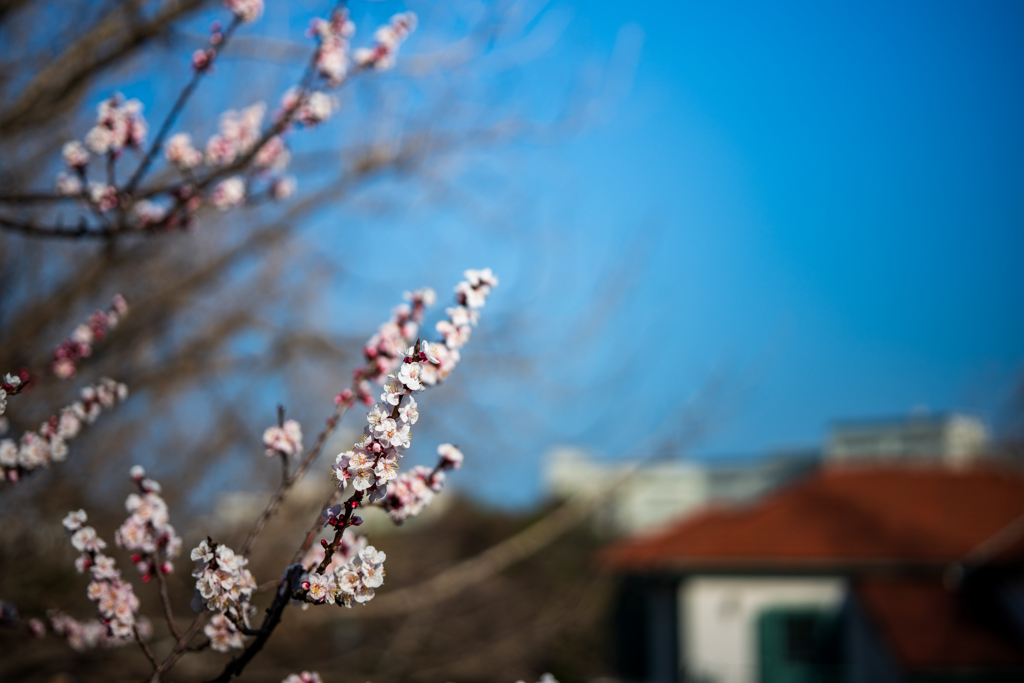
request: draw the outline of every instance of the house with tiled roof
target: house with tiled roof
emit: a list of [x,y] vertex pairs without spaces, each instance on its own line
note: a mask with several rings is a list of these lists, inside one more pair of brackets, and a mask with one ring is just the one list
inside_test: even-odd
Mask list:
[[1024,681],[1024,479],[1019,472],[979,463],[966,468],[916,463],[830,466],[749,505],[710,508],[650,535],[625,538],[604,549],[601,562],[623,577],[616,619],[616,644],[622,677],[629,681],[727,683],[990,681]]

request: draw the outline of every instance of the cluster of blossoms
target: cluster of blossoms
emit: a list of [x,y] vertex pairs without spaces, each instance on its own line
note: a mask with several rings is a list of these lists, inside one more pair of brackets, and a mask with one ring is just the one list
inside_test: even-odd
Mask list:
[[69,379],[75,375],[79,361],[92,355],[93,345],[103,341],[106,337],[128,313],[127,301],[119,294],[114,296],[111,307],[107,311],[97,310],[87,320],[76,328],[70,337],[65,340],[55,349],[53,359],[50,365],[51,371],[61,379]]
[[330,20],[317,18],[312,21],[310,27],[310,35],[318,38],[319,46],[316,56],[316,65],[320,74],[326,78],[330,85],[336,85],[342,82],[347,74],[349,66],[349,41],[355,32],[355,25],[350,21],[348,11],[343,7],[334,12]]
[[[370,503],[383,495],[389,482],[396,478],[398,473],[398,461],[404,451],[411,446],[410,428],[418,419],[418,410],[415,400],[411,397],[400,407],[387,401],[388,396],[404,396],[406,384],[402,384],[401,393],[397,393],[399,380],[394,375],[390,375],[379,403],[367,414],[368,425],[365,429],[363,439],[351,450],[338,454],[333,470],[333,477],[338,488],[344,490],[351,479],[354,490],[361,492],[370,490]],[[407,374],[407,380],[418,385],[418,390],[423,390],[423,385],[413,376]]]
[[138,228],[143,228],[160,223],[166,217],[167,213],[166,208],[155,202],[145,199],[134,202],[130,210],[129,214]]
[[477,323],[479,314],[477,309],[483,307],[492,287],[497,286],[499,280],[488,268],[480,270],[467,270],[464,274],[466,279],[455,287],[457,306],[446,310],[449,319],[440,321],[436,325],[436,330],[444,336],[446,348],[457,356],[458,350],[468,342],[472,329]]
[[304,671],[298,674],[291,674],[285,679],[283,679],[281,683],[323,683],[323,682],[320,676],[317,672]]
[[172,165],[180,170],[189,170],[198,166],[203,162],[203,154],[193,146],[191,135],[183,132],[171,136],[164,145],[164,152],[166,160]]
[[308,572],[299,576],[299,588],[305,592],[305,600],[315,604],[329,603],[351,608],[354,603],[364,603],[374,598],[374,589],[382,585],[385,573],[383,567],[386,556],[384,552],[378,551],[372,546],[366,544],[346,563],[335,567],[334,571],[322,573]]
[[[24,387],[29,377],[27,370],[21,370],[18,374],[6,373],[0,382],[0,416],[3,415],[6,409],[6,400],[9,395],[13,395],[19,393]],[[1,435],[6,429],[0,431]]]
[[249,560],[237,554],[229,547],[206,539],[191,551],[191,559],[197,563],[192,575],[196,580],[196,592],[191,606],[197,611],[209,610],[218,612],[204,631],[210,639],[213,647],[222,651],[242,647],[242,639],[237,624],[248,624],[251,596],[257,585],[246,565]]
[[9,482],[17,483],[22,475],[53,462],[62,462],[68,454],[67,442],[79,434],[84,424],[92,424],[103,411],[126,399],[128,390],[125,385],[104,377],[97,385],[85,387],[81,393],[81,400],[62,409],[59,416],[53,416],[41,425],[37,432],[27,432],[22,435],[20,444],[11,439],[0,440],[0,471]]
[[[132,229],[186,228],[205,199],[222,212],[238,206],[255,195],[252,177],[244,174],[226,176],[229,169],[242,168],[248,160],[266,182],[266,196],[283,201],[295,193],[296,179],[283,175],[291,156],[280,134],[266,139],[259,134],[266,108],[261,102],[239,112],[228,111],[221,117],[220,131],[209,139],[203,151],[195,147],[189,133],[176,133],[163,144],[166,161],[184,175],[187,182],[165,191],[163,201],[172,200],[170,208],[150,198],[137,199],[130,194],[148,167],[149,156],[124,190],[102,181],[90,181],[87,172],[91,154],[106,155],[112,164],[126,147],[141,148],[148,131],[140,101],[115,94],[100,104],[97,122],[82,141],[67,142],[62,153],[69,170],[57,176],[57,193],[81,199],[102,214],[122,206]],[[374,33],[374,46],[355,50],[350,58],[350,42],[356,30],[346,9],[340,8],[328,19],[314,19],[309,33],[319,41],[314,62],[322,83],[292,87],[283,95],[277,115],[278,130],[284,133],[293,123],[310,128],[328,119],[339,107],[337,99],[324,92],[324,86],[335,87],[345,81],[353,61],[362,69],[385,70],[394,66],[398,48],[416,28],[417,16],[411,12],[398,13]],[[208,45],[192,53],[192,66],[198,73],[209,71],[227,37],[219,22],[212,23]],[[264,0],[225,0],[225,5],[236,17],[235,23],[256,21],[264,11]],[[191,170],[204,163],[212,169],[220,169],[197,184]],[[216,180],[209,194],[199,191]]]
[[366,365],[353,372],[359,400],[370,406],[374,403],[372,383],[381,384],[384,380],[404,359],[406,349],[415,342],[422,323],[425,308],[433,305],[436,300],[436,294],[432,288],[424,288],[410,292],[406,292],[404,297],[409,303],[399,305],[393,310],[391,319],[381,325],[377,332],[368,340],[363,349]]
[[389,24],[381,27],[375,32],[374,37],[376,44],[371,48],[361,48],[356,50],[353,55],[354,59],[361,67],[385,70],[392,68],[395,64],[397,52],[399,47],[417,27],[417,16],[412,12],[405,12],[394,15],[391,19]]
[[267,429],[263,435],[263,442],[266,447],[266,456],[271,457],[279,454],[287,458],[292,458],[299,455],[303,451],[301,426],[296,420],[288,419],[280,426],[274,426]]
[[225,6],[236,16],[243,22],[251,22],[255,21],[262,15],[264,7],[264,0],[225,0]]
[[[477,322],[479,308],[483,306],[491,290],[499,282],[490,269],[465,271],[466,280],[455,286],[457,307],[447,309],[450,319],[438,322],[437,329],[445,338],[444,343],[419,342],[403,351],[404,360],[397,371],[387,376],[379,402],[369,412],[363,438],[352,449],[337,455],[332,477],[337,487],[344,490],[350,481],[357,492],[366,492],[371,503],[386,496],[389,483],[398,476],[398,460],[411,443],[410,428],[418,419],[418,408],[412,394],[445,380],[460,359],[460,348],[468,340],[471,326]],[[376,347],[369,344],[368,350]]]
[[[16,607],[9,603],[0,601],[0,625],[15,628],[24,628],[33,638],[44,638],[48,631],[54,635],[63,639],[76,651],[80,652],[98,647],[106,648],[127,645],[131,640],[111,636],[108,626],[97,619],[80,621],[63,612],[56,610],[48,610],[45,619],[33,618],[22,621]],[[142,640],[148,640],[152,634],[152,624],[144,617],[137,617],[134,628]]]
[[234,624],[223,614],[215,614],[204,628],[204,633],[210,640],[210,647],[214,650],[220,652],[228,652],[233,649],[242,649],[244,645],[244,637]]
[[170,523],[167,505],[160,495],[161,487],[156,481],[145,477],[145,471],[140,465],[131,468],[131,476],[139,488],[139,493],[132,493],[127,497],[125,506],[130,515],[114,535],[118,546],[132,553],[132,560],[146,582],[158,572],[166,575],[173,571],[172,559],[180,553],[183,541]]
[[83,509],[69,513],[62,522],[75,549],[81,553],[75,564],[79,573],[90,572],[92,579],[88,586],[87,593],[90,600],[96,603],[100,619],[106,628],[108,637],[121,641],[133,638],[139,604],[130,584],[122,580],[114,560],[101,552],[106,546],[93,527],[85,526],[87,516]]
[[118,202],[116,188],[103,182],[89,182],[87,171],[91,153],[101,156],[108,155],[114,160],[120,156],[124,148],[139,148],[145,143],[148,127],[142,115],[142,104],[136,99],[125,100],[118,92],[99,104],[96,125],[85,135],[84,142],[72,141],[65,144],[62,151],[63,160],[71,173],[59,173],[57,180],[57,190],[59,194],[70,196],[81,195],[102,212],[116,207]]
[[[84,137],[85,146],[96,155],[113,154],[118,156],[125,147],[139,148],[145,143],[148,127],[142,115],[143,105],[136,99],[125,100],[121,94],[115,94],[98,105],[97,123]],[[79,150],[69,150],[65,147],[65,158],[70,167],[84,166],[88,161],[88,157],[82,157]]]
[[327,120],[337,110],[339,105],[337,99],[321,91],[314,91],[303,94],[302,90],[297,87],[292,87],[283,94],[280,105],[282,112],[293,112],[293,120],[306,127],[313,127]]
[[[34,637],[44,637],[47,624],[53,634],[66,640],[71,648],[79,652],[98,647],[108,648],[126,645],[132,641],[129,639],[112,637],[107,626],[102,622],[95,619],[80,621],[62,612],[54,610],[47,613],[47,622],[37,619],[30,619],[27,626]],[[143,640],[148,640],[152,633],[152,626],[148,619],[138,616],[134,626]]]
[[459,449],[450,444],[443,444],[438,447],[440,458],[438,465],[433,469],[423,466],[414,466],[410,472],[400,474],[388,488],[388,492],[379,502],[395,524],[401,524],[408,519],[419,514],[443,488],[446,471],[460,468],[463,461],[463,455]]
[[[261,139],[260,130],[266,111],[265,103],[259,102],[239,111],[230,110],[220,115],[219,132],[210,137],[205,147],[205,154],[193,146],[192,139],[188,133],[179,133],[170,137],[164,147],[165,159],[173,166],[185,173],[205,162],[209,166],[215,168],[229,166],[251,153]],[[271,179],[270,194],[276,199],[286,199],[294,191],[294,179],[280,175],[290,162],[290,153],[281,136],[273,136],[260,146],[253,158],[253,165],[256,169],[277,174]],[[224,210],[237,206],[244,202],[248,192],[245,179],[237,175],[226,178],[216,185],[210,196],[211,203],[219,209]],[[190,208],[197,208],[197,203],[194,199]]]
[[220,132],[211,136],[206,145],[205,158],[207,164],[211,166],[225,166],[251,151],[259,139],[261,125],[267,106],[260,101],[240,111],[228,110],[221,115],[219,123]]

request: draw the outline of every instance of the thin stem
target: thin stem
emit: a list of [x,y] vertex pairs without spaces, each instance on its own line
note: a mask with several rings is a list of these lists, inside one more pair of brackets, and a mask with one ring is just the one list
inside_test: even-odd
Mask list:
[[171,110],[165,118],[144,157],[124,188],[125,193],[130,195],[138,187],[156,156],[159,152],[168,133],[198,85],[203,76],[207,73],[218,55],[225,48],[231,37],[241,22],[241,18],[236,15],[225,31],[219,44],[211,48],[214,53],[207,68],[201,69],[196,69],[192,77],[177,99]]
[[287,493],[305,474],[319,456],[328,438],[334,431],[347,410],[353,404],[353,399],[339,403],[332,416],[328,418],[325,428],[321,431],[315,443],[307,452],[299,466],[291,476],[285,477],[257,520],[238,552],[240,555],[247,556],[255,542],[262,532],[270,518],[274,515]]
[[160,664],[148,646],[142,639],[139,633],[137,625],[132,628],[133,630],[134,636],[140,647],[154,668],[156,674],[159,674]]
[[351,519],[354,512],[359,506],[363,499],[364,495],[364,491],[356,491],[345,503],[345,514],[341,523],[336,526],[335,536],[332,542],[325,547],[325,556],[317,568],[315,573],[324,574],[342,540],[345,531],[351,524]]
[[[320,516],[318,517],[308,532],[306,537],[303,543],[292,559],[291,563],[295,564],[299,562],[312,545],[314,540],[322,525]],[[335,489],[321,507],[322,510],[333,506],[341,496],[342,492],[340,489]]]
[[211,612],[205,611],[196,616],[189,628],[181,639],[158,667],[151,678],[149,683],[157,683],[160,679],[160,674],[170,669],[185,651],[191,651],[186,645],[198,632],[205,624],[211,615]]
[[32,192],[20,193],[0,194],[0,203],[15,204],[48,203],[54,203],[64,201],[71,201],[76,200],[77,196],[54,193]]
[[66,227],[62,224],[50,225],[37,224],[33,219],[23,220],[12,217],[0,215],[0,226],[12,231],[38,237],[69,239],[77,239],[85,237],[106,237],[114,233],[108,228],[93,229],[83,216],[75,227]]
[[154,558],[153,560],[158,580],[160,595],[164,610],[164,614],[170,629],[179,645],[182,644],[182,635],[177,626],[174,619],[171,605],[168,594],[166,578],[161,567],[157,565]]
[[113,152],[107,153],[106,166],[107,184],[111,186],[116,186],[116,158]]

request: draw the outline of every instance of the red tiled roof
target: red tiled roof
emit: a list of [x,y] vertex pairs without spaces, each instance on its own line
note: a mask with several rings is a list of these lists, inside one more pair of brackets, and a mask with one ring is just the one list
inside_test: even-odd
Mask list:
[[856,582],[854,592],[870,623],[877,629],[892,655],[904,671],[944,669],[1019,669],[1024,666],[1024,651],[1009,635],[987,626],[965,611],[966,605],[954,592],[946,589],[938,579],[873,578]]
[[[866,466],[857,468],[827,468],[756,503],[745,507],[712,509],[688,518],[658,534],[623,540],[605,549],[601,558],[613,568],[628,570],[674,570],[705,568],[815,568],[891,562],[946,563],[960,559],[1024,514],[1024,477],[1010,471],[993,468],[955,470],[933,467]],[[1014,558],[1024,558],[1024,539],[1015,538],[1008,551]]]

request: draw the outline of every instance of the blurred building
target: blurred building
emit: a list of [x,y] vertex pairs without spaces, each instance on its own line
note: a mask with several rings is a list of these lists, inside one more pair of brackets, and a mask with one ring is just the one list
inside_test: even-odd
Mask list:
[[[817,464],[819,457],[815,451],[778,454],[753,461],[709,464],[675,460],[656,462],[640,466],[636,473],[607,493],[608,501],[595,520],[597,526],[614,534],[629,534],[658,528],[710,503],[739,503],[752,500],[810,470]],[[564,447],[554,449],[549,453],[545,474],[547,490],[555,498],[567,498],[580,494],[596,494],[602,492],[635,463],[599,461],[583,450]]]
[[[734,504],[752,501],[824,465],[876,463],[937,463],[955,467],[970,465],[990,456],[990,433],[978,417],[956,413],[917,413],[899,417],[838,422],[832,426],[822,449],[777,452],[757,459],[706,462],[675,460],[655,460],[642,464],[626,461],[600,461],[580,448],[558,447],[549,451],[545,468],[546,489],[552,497],[564,499],[580,494],[606,494],[609,500],[595,520],[596,527],[616,535],[651,531],[711,504]],[[608,486],[631,468],[638,467],[634,475],[607,493]]]
[[984,457],[989,451],[990,434],[984,423],[976,417],[962,414],[939,414],[919,413],[899,418],[839,422],[833,426],[825,450],[826,460],[831,462],[898,461],[938,461],[951,465],[964,465]]
[[1024,480],[1018,472],[992,467],[957,468],[917,464],[828,467],[753,504],[707,509],[657,533],[618,541],[603,552],[604,563],[624,577],[616,620],[615,641],[622,676],[626,681],[731,683],[866,682],[1024,681]]

